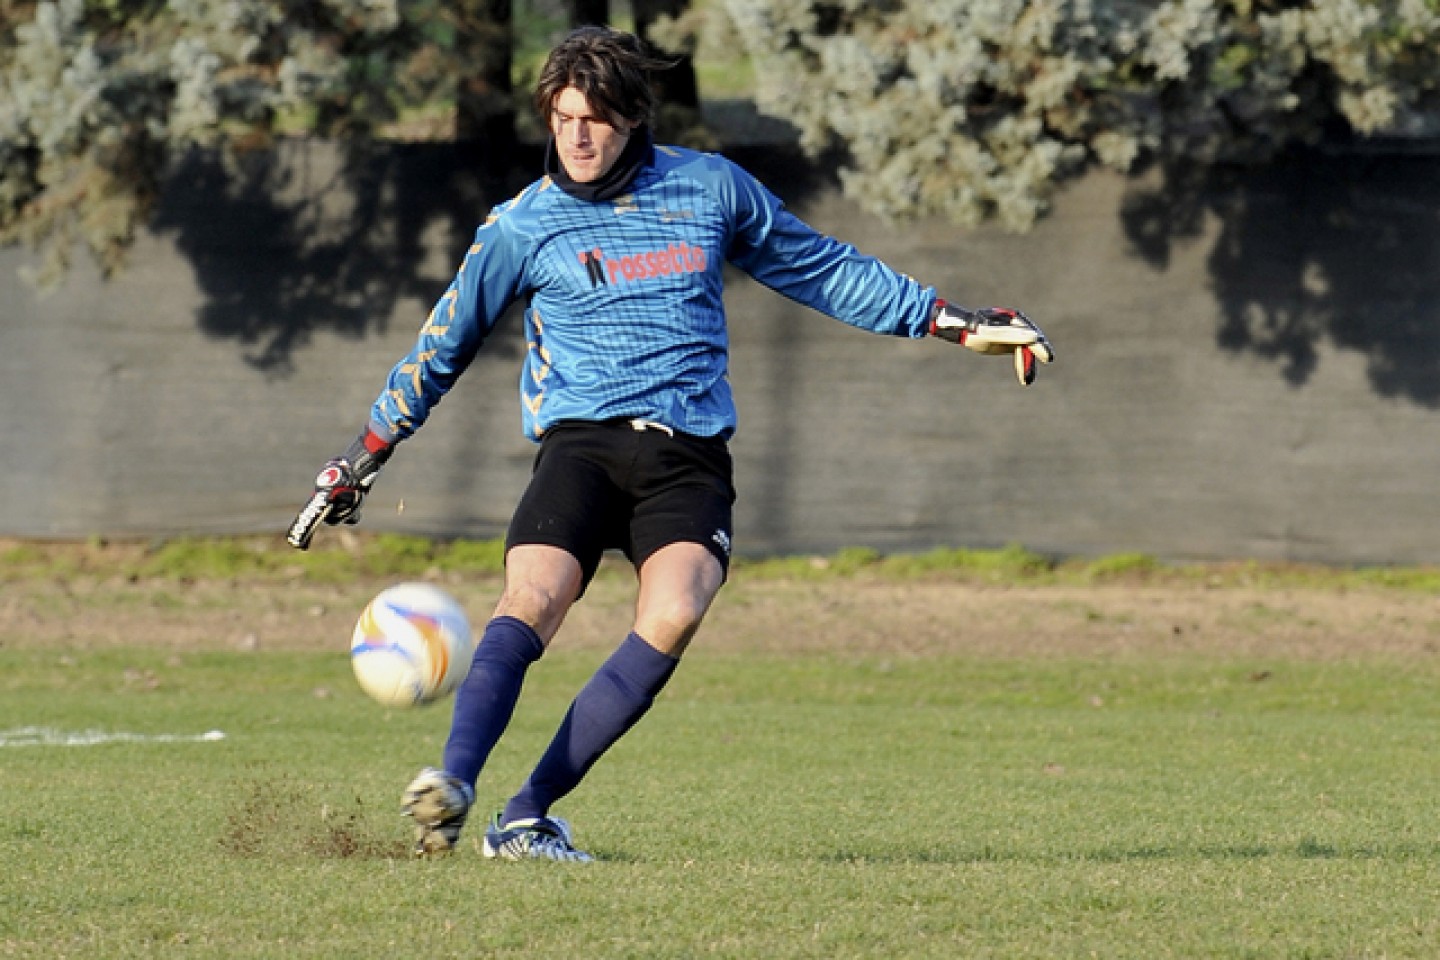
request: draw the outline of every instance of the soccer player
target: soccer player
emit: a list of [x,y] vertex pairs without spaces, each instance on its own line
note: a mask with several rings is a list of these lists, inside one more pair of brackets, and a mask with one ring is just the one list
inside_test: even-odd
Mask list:
[[359,438],[320,472],[311,504],[292,527],[290,541],[303,549],[318,522],[355,522],[362,500],[398,443],[415,432],[469,364],[497,320],[515,299],[525,297],[527,349],[520,382],[523,430],[539,444],[532,475],[507,529],[504,589],[457,695],[440,766],[422,770],[405,792],[401,809],[415,820],[417,856],[451,851],[474,803],[476,779],[513,714],[528,667],[540,658],[609,548],[624,551],[639,576],[632,630],[580,691],[529,778],[484,830],[485,857],[589,861],[551,807],[577,787],[595,762],[645,714],[670,677],[725,580],[732,548],[732,461],[726,445],[737,424],[727,371],[727,326],[722,300],[722,268],[727,261],[787,297],[862,329],[901,337],[937,336],[984,354],[1012,356],[1023,384],[1054,354],[1042,332],[1019,311],[997,308],[970,311],[944,302],[933,290],[801,222],[753,177],[723,157],[653,143],[649,122],[654,104],[649,76],[665,66],[634,35],[596,26],[573,31],[552,51],[537,81],[534,103],[550,132],[543,177],[494,210],[477,232],[454,280],[423,326],[414,349],[394,367]]

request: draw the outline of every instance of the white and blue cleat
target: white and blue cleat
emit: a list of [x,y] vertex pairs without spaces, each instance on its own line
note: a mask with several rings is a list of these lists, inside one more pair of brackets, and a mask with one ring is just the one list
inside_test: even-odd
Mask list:
[[524,818],[501,825],[498,813],[486,829],[482,850],[484,857],[511,860],[539,859],[567,862],[592,862],[595,857],[573,846],[573,835],[569,823],[562,818]]

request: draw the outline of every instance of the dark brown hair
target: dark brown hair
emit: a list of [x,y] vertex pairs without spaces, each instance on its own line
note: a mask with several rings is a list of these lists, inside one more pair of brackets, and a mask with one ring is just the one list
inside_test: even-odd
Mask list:
[[621,121],[634,123],[651,121],[656,100],[649,80],[652,72],[673,66],[673,62],[654,55],[636,35],[601,26],[583,26],[569,33],[550,53],[537,81],[534,93],[534,105],[542,120],[549,126],[555,100],[566,87],[572,86],[582,93],[600,118],[613,126],[619,126]]

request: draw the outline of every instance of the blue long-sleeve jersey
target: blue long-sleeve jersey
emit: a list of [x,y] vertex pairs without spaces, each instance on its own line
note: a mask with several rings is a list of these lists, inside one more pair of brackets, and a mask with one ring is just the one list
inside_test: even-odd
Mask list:
[[399,441],[416,431],[471,361],[503,311],[518,297],[530,299],[525,315],[527,350],[520,381],[524,431],[534,440],[559,421],[640,417],[693,435],[730,437],[736,426],[736,410],[727,376],[728,336],[722,297],[722,270],[726,260],[774,290],[837,319],[881,334],[924,337],[937,294],[912,279],[801,222],[750,174],[721,156],[656,145],[651,163],[639,169],[626,194],[601,203],[575,198],[544,177],[496,209],[479,229],[456,276],[427,319],[411,352],[395,366],[372,409],[370,429],[386,441]]

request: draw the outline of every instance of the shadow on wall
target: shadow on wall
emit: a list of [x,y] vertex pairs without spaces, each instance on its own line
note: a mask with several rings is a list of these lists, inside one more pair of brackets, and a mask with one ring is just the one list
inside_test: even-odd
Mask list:
[[[503,156],[475,144],[373,144],[297,141],[245,158],[239,171],[227,168],[216,154],[196,150],[184,157],[170,177],[151,229],[171,238],[193,269],[206,301],[198,313],[198,326],[207,337],[234,340],[246,349],[246,360],[269,376],[286,377],[293,373],[293,358],[320,330],[356,339],[383,332],[400,301],[414,298],[429,307],[444,291],[475,231],[492,207],[512,197],[542,173],[542,148],[538,145],[511,145]],[[793,205],[831,183],[793,149],[743,148],[726,152]],[[437,249],[444,252],[443,262],[434,262]]]
[[[357,339],[383,331],[399,300],[415,296],[428,304],[440,295],[486,210],[515,192],[504,168],[460,145],[398,145],[293,141],[274,151],[247,155],[238,170],[228,169],[216,154],[194,150],[179,163],[169,179],[152,230],[171,237],[191,265],[206,301],[196,317],[203,333],[214,338],[231,339],[247,348],[246,360],[269,375],[283,377],[292,372],[293,355],[322,330]],[[426,259],[435,252],[435,231],[443,231],[444,248],[454,252],[443,269]]]
[[[295,354],[320,330],[355,338],[383,332],[401,299],[430,304],[442,293],[474,231],[490,208],[514,195],[540,172],[541,147],[513,144],[503,156],[473,144],[343,144],[300,141],[248,159],[237,177],[213,154],[195,151],[176,166],[154,223],[155,232],[171,236],[193,267],[206,299],[197,321],[206,335],[238,342],[252,364],[270,376],[287,377]],[[1335,154],[1296,151],[1262,170],[1164,171],[1161,188],[1133,187],[1120,213],[1127,235],[1144,261],[1163,269],[1175,243],[1198,238],[1212,216],[1221,230],[1210,256],[1211,282],[1222,312],[1216,345],[1274,360],[1288,383],[1302,387],[1317,369],[1321,344],[1364,353],[1376,394],[1440,408],[1440,158],[1429,156]],[[795,208],[834,184],[830,163],[806,161],[794,147],[763,145],[725,151]]]
[[1285,380],[1297,387],[1305,385],[1318,368],[1321,344],[1362,353],[1367,358],[1369,381],[1378,396],[1403,399],[1430,408],[1440,407],[1440,160],[1437,156],[1337,154],[1297,150],[1265,169],[1216,171],[1204,176],[1182,169],[1165,170],[1161,190],[1133,190],[1121,212],[1127,234],[1144,260],[1163,268],[1175,242],[1199,236],[1209,214],[1217,218],[1221,229],[1209,259],[1211,281],[1223,314],[1215,342],[1224,350],[1251,353],[1278,363]]

